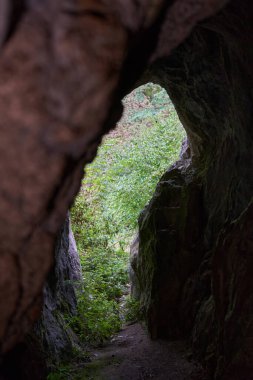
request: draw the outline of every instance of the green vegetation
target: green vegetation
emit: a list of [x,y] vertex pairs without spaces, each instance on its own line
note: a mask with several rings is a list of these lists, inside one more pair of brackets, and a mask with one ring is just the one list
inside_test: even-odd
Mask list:
[[71,368],[69,365],[64,366],[64,365],[57,368],[57,371],[55,372],[50,373],[47,377],[47,380],[65,380],[70,378]]
[[[138,304],[126,296],[129,292],[128,275],[129,245],[136,231],[139,214],[151,197],[159,178],[178,157],[184,133],[174,109],[165,91],[156,85],[149,84],[139,88],[125,99],[126,112],[117,129],[105,137],[94,162],[88,166],[81,190],[71,211],[73,229],[81,259],[83,274],[83,283],[80,289],[78,299],[78,314],[68,322],[84,341],[92,343],[98,343],[103,341],[120,328],[123,320],[135,319],[138,314]],[[122,311],[125,304],[127,311]]]

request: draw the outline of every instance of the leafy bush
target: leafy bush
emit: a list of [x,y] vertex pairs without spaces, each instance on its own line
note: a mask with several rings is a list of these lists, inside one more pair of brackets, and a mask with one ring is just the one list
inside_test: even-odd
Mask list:
[[77,198],[76,203],[72,210],[72,219],[73,231],[77,240],[77,245],[80,253],[83,275],[83,283],[79,290],[77,307],[78,311],[77,315],[71,318],[70,325],[84,341],[92,343],[99,343],[103,341],[120,328],[121,324],[118,301],[124,291],[128,279],[126,262],[127,260],[127,253],[120,248],[113,247],[112,240],[113,228],[103,216],[99,205],[91,198],[87,195],[88,203],[83,194]]
[[[107,338],[120,327],[121,321],[120,304],[122,295],[127,293],[128,246],[135,233],[139,213],[151,197],[159,178],[178,157],[184,133],[174,109],[165,91],[156,85],[149,84],[139,88],[125,99],[126,111],[124,116],[117,129],[105,137],[95,160],[87,168],[81,191],[72,209],[72,225],[81,259],[83,271],[83,283],[78,302],[78,315],[71,320],[71,325],[85,341],[100,342]],[[138,315],[138,304],[134,301],[128,300],[127,305],[129,315]]]
[[139,301],[134,298],[130,295],[129,294],[125,297],[124,304],[124,320],[127,322],[135,322],[142,319],[143,315],[141,310]]
[[70,366],[68,365],[61,365],[53,372],[52,372],[47,376],[47,380],[64,380],[69,379],[70,371]]

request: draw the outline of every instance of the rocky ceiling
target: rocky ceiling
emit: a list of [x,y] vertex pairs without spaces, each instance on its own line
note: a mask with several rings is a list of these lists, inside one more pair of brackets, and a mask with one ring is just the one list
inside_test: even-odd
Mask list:
[[[253,11],[251,0],[173,0],[118,0],[114,2],[107,0],[29,0],[21,2],[0,0],[0,35],[1,50],[0,69],[0,175],[0,225],[0,329],[1,351],[6,352],[24,336],[40,313],[41,291],[52,262],[55,237],[79,188],[84,165],[93,158],[102,135],[116,124],[122,113],[121,98],[139,83],[151,78],[165,87],[170,95],[188,135],[190,150],[174,168],[165,174],[148,209],[143,214],[140,221],[140,250],[136,270],[142,289],[142,302],[146,309],[147,322],[153,336],[191,336],[196,350],[213,368],[217,376],[233,362],[233,368],[252,364],[252,246],[251,230],[252,168],[252,76],[253,60],[252,39]],[[175,326],[175,317],[181,323]]]

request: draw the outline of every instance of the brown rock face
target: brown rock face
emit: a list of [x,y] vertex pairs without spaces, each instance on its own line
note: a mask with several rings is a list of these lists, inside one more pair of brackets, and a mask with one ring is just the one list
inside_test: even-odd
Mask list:
[[1,46],[0,75],[0,175],[0,225],[0,330],[1,352],[6,352],[16,344],[31,327],[40,310],[40,296],[46,276],[51,267],[56,234],[79,187],[84,164],[93,158],[102,135],[115,124],[121,114],[121,98],[132,88],[145,72],[144,78],[152,78],[166,88],[172,99],[188,134],[191,156],[184,158],[162,178],[154,198],[141,217],[140,226],[140,248],[137,268],[142,300],[151,332],[156,336],[191,336],[196,351],[211,365],[218,377],[229,365],[231,370],[252,366],[252,316],[251,243],[252,151],[252,78],[253,68],[252,41],[253,10],[251,0],[233,0],[221,11],[215,15],[227,2],[226,0],[179,0],[169,1],[99,0],[27,0],[13,18],[9,7],[4,8],[10,19],[9,23],[1,17],[0,40]]

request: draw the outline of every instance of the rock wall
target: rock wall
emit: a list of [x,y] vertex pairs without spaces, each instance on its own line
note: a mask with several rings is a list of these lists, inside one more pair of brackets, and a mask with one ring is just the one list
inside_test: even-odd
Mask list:
[[35,326],[35,333],[42,345],[42,349],[45,353],[48,363],[56,363],[69,357],[76,350],[80,349],[78,340],[72,330],[68,327],[64,316],[70,316],[75,314],[77,305],[76,292],[78,288],[78,284],[82,279],[80,262],[74,237],[71,228],[69,215],[64,223],[57,240],[55,251],[55,264],[48,277],[44,290],[43,305],[42,314],[40,319]]
[[0,20],[2,27],[0,31],[1,50],[0,55],[0,145],[0,226],[0,353],[7,352],[21,340],[39,316],[41,292],[53,262],[53,249],[56,236],[72,201],[80,186],[84,164],[93,158],[102,135],[117,123],[122,111],[121,99],[133,86],[149,62],[167,54],[185,39],[197,22],[217,12],[227,1],[223,0],[179,1],[117,0],[112,4],[111,0],[21,0],[0,0],[8,20],[1,15]]
[[168,92],[175,105],[179,116],[188,134],[190,157],[185,156],[163,176],[150,203],[142,213],[139,223],[139,254],[134,266],[149,329],[153,337],[189,338],[197,354],[207,364],[216,379],[226,375],[228,379],[248,379],[253,377],[253,285],[251,236],[253,231],[252,208],[253,181],[252,172],[253,156],[252,152],[253,136],[252,128],[253,114],[252,74],[253,62],[252,48],[253,26],[253,7],[250,1],[241,2],[234,0],[216,16],[202,22],[194,30],[189,38],[168,57],[157,62],[145,73],[144,80],[152,80],[163,86]]
[[80,262],[74,237],[71,228],[70,219],[68,215],[58,235],[55,248],[55,255],[54,266],[47,279],[44,290],[41,315],[39,320],[35,325],[33,329],[26,337],[24,341],[8,354],[3,363],[0,363],[0,379],[9,380],[27,380],[33,377],[33,380],[44,380],[50,370],[56,365],[65,360],[70,360],[71,356],[76,354],[81,351],[81,346],[77,337],[68,325],[65,317],[70,317],[75,314],[77,301],[76,296],[76,292],[79,284],[82,279]]
[[[252,371],[252,299],[251,252],[252,144],[252,75],[253,71],[252,30],[252,2],[248,0],[233,0],[221,11],[228,0],[121,1],[99,0],[25,0],[21,2],[2,0],[0,4],[4,13],[0,15],[0,113],[0,176],[0,352],[4,353],[11,349],[24,337],[40,314],[42,289],[53,262],[55,240],[70,205],[80,185],[84,164],[92,159],[103,134],[115,125],[122,112],[121,98],[142,80],[152,79],[165,87],[174,103],[188,135],[191,157],[186,156],[163,176],[153,199],[140,218],[139,255],[135,262],[140,295],[145,310],[149,328],[153,336],[190,337],[196,352],[206,361],[217,378],[226,372],[230,380],[237,371]],[[51,278],[53,293],[62,291]],[[55,304],[55,299],[48,302],[48,309]]]

